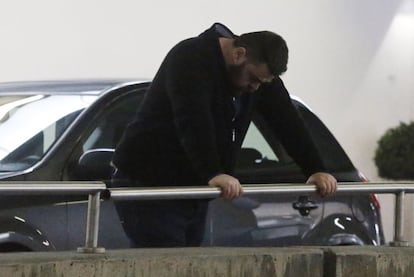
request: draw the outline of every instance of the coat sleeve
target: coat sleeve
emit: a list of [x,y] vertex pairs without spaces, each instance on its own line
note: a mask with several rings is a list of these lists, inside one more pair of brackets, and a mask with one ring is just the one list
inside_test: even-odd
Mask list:
[[264,85],[261,89],[259,96],[258,94],[257,112],[261,114],[268,123],[274,134],[278,137],[288,153],[301,168],[304,173],[309,176],[316,172],[327,171],[325,167],[318,151],[308,131],[302,118],[292,102],[288,92],[280,78],[276,78],[272,83]]
[[211,99],[213,91],[213,74],[210,69],[211,67],[204,56],[194,49],[185,49],[189,47],[179,47],[171,52],[169,56],[166,65],[166,89],[171,104],[177,136],[189,159],[195,170],[198,174],[206,183],[214,176],[222,172],[217,146],[211,106]]

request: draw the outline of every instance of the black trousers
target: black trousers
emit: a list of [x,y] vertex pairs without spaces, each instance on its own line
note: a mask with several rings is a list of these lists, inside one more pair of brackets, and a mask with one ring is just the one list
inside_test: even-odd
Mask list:
[[[175,247],[200,246],[203,238],[206,217],[209,200],[144,200],[140,201],[136,200],[120,201],[116,201],[115,205],[125,232],[132,242],[132,247]],[[112,180],[112,187],[141,186],[136,182],[126,178],[118,172]]]

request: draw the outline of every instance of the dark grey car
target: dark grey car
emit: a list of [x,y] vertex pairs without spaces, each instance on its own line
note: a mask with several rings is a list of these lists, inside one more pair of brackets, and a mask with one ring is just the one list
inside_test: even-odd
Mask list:
[[[74,81],[0,83],[0,181],[13,180],[48,181],[95,180],[109,181],[112,169],[109,165],[113,151],[127,123],[131,120],[150,82],[114,80],[80,80]],[[232,201],[214,199],[210,204],[204,241],[204,245],[241,246],[325,245],[379,245],[384,243],[379,207],[375,195],[341,196],[322,199],[312,199],[305,197],[270,196],[245,197]],[[85,199],[63,196],[54,198],[37,196],[27,197],[17,196],[0,196],[0,251],[32,250],[36,251],[73,249],[84,244],[87,203]],[[249,129],[238,164],[237,176],[243,184],[301,183],[306,181],[305,176],[268,129],[265,119],[256,116]],[[338,181],[347,182],[364,181],[336,140],[315,114],[298,99],[293,97],[293,101],[303,118],[324,162]],[[108,248],[129,248],[129,241],[123,231],[112,201],[105,201],[102,205],[99,238],[99,246]]]

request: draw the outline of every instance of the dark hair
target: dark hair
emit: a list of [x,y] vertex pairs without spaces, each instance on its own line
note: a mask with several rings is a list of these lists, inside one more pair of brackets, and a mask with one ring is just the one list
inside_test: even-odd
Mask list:
[[288,54],[288,48],[286,43],[284,39],[279,35],[269,31],[260,31],[258,32],[254,32],[243,34],[238,37],[234,39],[234,46],[239,47],[245,47],[247,52],[246,56],[254,62],[263,63],[267,65],[270,71],[273,75],[278,76],[285,72],[287,70]]

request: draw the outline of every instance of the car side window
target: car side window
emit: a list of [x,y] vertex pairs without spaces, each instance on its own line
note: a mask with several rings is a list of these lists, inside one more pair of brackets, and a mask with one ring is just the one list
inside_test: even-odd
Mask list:
[[121,94],[110,102],[106,103],[105,106],[101,107],[99,113],[93,118],[91,126],[87,127],[87,132],[83,135],[81,141],[73,152],[64,175],[66,179],[73,180],[106,180],[110,179],[113,169],[110,164],[114,150],[120,140],[127,125],[131,122],[135,115],[139,104],[144,94],[142,90],[136,89],[131,91]]
[[314,141],[316,146],[318,150],[321,154],[321,158],[328,170],[333,171],[350,171],[354,170],[354,166],[345,152],[341,146],[336,139],[329,130],[319,118],[302,104],[296,104],[297,108],[303,119],[308,129],[310,135]]
[[114,149],[119,141],[127,125],[134,117],[138,106],[141,94],[131,92],[109,105],[104,109],[105,111],[99,118],[89,134],[84,141],[82,145],[82,151],[84,152],[92,149],[105,148]]
[[235,172],[236,176],[241,182],[246,184],[255,183],[270,183],[281,182],[287,180],[286,178],[290,178],[301,174],[301,170],[286,152],[284,148],[276,137],[275,137],[267,126],[265,122],[257,118],[255,118],[250,125],[238,157]]
[[287,153],[285,149],[278,139],[269,128],[266,122],[262,119],[256,116],[251,123],[244,139],[240,155],[239,154],[237,165],[238,169],[246,169],[250,166],[253,168],[266,167],[270,165],[273,166],[281,166],[294,163],[291,157]]
[[[245,138],[243,142],[242,148],[244,152],[248,151],[257,153],[257,159],[266,159],[274,161],[278,161],[278,158],[259,130],[253,121],[250,125]],[[259,160],[255,161],[259,163]]]
[[81,110],[77,110],[66,115],[46,127],[32,137],[28,139],[22,144],[11,152],[7,156],[0,158],[0,171],[16,171],[25,169],[39,161],[55,142],[78,114],[79,114]]
[[[243,142],[242,147],[237,160],[236,171],[240,176],[245,176],[250,175],[249,180],[254,177],[261,178],[261,176],[266,175],[265,171],[272,172],[288,164],[295,164],[277,138],[272,135],[268,130],[265,123],[254,120],[250,125],[245,138]],[[274,173],[270,173],[270,177]]]
[[[274,132],[269,126],[266,120],[259,115],[255,115],[252,123],[249,128],[237,162],[236,173],[237,177],[244,183],[264,183],[305,181],[306,177],[299,166],[289,155],[279,140]],[[292,101],[300,114],[311,137],[319,153],[321,158],[328,170],[339,172],[345,172],[355,170],[348,157],[335,138],[319,118],[305,106],[298,102]]]

